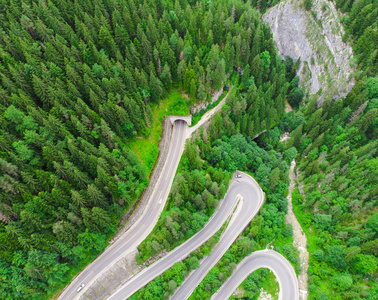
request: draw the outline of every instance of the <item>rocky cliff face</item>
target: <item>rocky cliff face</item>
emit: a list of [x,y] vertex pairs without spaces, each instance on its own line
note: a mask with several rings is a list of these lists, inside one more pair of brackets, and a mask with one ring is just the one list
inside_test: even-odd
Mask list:
[[354,84],[353,75],[353,70],[350,65],[353,54],[351,47],[342,41],[342,36],[344,32],[339,20],[339,13],[332,2],[325,0],[313,0],[313,6],[310,12],[301,7],[303,0],[289,0],[280,3],[268,11],[263,17],[264,21],[270,24],[273,35],[281,56],[290,56],[294,61],[301,57],[301,64],[298,70],[298,74],[301,78],[300,85],[311,95],[316,95],[321,103],[325,99],[329,97],[336,99],[346,96],[352,88]]

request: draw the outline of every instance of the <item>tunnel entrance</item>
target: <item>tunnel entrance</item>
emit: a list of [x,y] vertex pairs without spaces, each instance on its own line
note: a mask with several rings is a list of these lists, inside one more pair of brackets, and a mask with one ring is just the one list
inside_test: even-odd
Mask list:
[[187,123],[189,127],[190,125],[191,127],[192,120],[192,116],[190,115],[188,116],[170,116],[168,117],[172,125],[174,125],[175,121],[180,120],[181,120]]

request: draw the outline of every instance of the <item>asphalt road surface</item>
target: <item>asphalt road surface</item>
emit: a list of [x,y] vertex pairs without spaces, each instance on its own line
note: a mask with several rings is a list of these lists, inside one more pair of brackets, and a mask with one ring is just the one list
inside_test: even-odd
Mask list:
[[[187,123],[183,121],[176,121],[173,128],[171,141],[167,159],[160,176],[152,193],[149,201],[142,215],[131,228],[122,235],[114,244],[110,246],[94,261],[89,265],[67,286],[58,299],[67,300],[71,300],[78,299],[85,291],[100,275],[109,266],[128,253],[136,249],[139,244],[144,240],[153,229],[159,218],[160,214],[163,209],[171,187],[181,156],[183,152],[188,128]],[[77,291],[78,287],[84,283],[85,287],[78,293]]]
[[[218,244],[214,248],[210,255],[205,258],[201,263],[199,268],[194,271],[190,275],[181,285],[171,299],[172,300],[183,300],[189,298],[193,291],[206,275],[217,263],[239,235],[244,230],[259,211],[264,201],[264,195],[261,189],[255,180],[251,177],[243,173],[237,172],[233,175],[240,174],[243,176],[237,179],[235,184],[236,190],[231,193],[228,193],[227,197],[235,197],[238,193],[241,197],[242,201],[240,201],[239,205],[225,231],[222,235]],[[232,201],[232,199],[224,199],[227,201]]]
[[[218,231],[223,224],[234,211],[236,207],[235,216],[232,217],[227,229],[221,239],[222,245],[228,248],[240,233],[248,224],[261,207],[264,201],[264,196],[262,191],[258,184],[248,175],[241,173],[243,178],[232,179],[228,190],[218,209],[203,229],[187,241],[167,254],[167,255],[151,265],[133,277],[108,299],[115,300],[123,300],[128,298],[145,285],[168,269],[175,263],[181,261],[193,251],[199,247]],[[202,262],[200,269],[196,272],[199,276],[194,276],[195,280],[189,280],[187,291],[189,292],[189,296],[211,267],[220,259],[224,252],[221,247],[217,245],[218,251],[213,250],[212,255],[208,259]],[[182,296],[177,296],[177,299],[185,299],[188,292],[185,292],[184,298],[179,298]],[[206,268],[201,266],[206,262]]]
[[293,268],[287,260],[283,256],[276,252],[271,250],[262,250],[253,253],[244,259],[238,264],[237,268],[230,278],[223,285],[216,294],[213,295],[212,300],[227,300],[231,296],[233,292],[245,279],[252,272],[260,268],[269,268],[275,275],[279,283],[280,290],[279,293],[279,299],[286,300],[295,300],[299,299],[299,290],[295,272]]
[[[217,210],[203,229],[186,242],[170,252],[169,254],[134,276],[108,299],[126,299],[177,262],[182,260],[199,247],[218,231],[227,219],[231,219],[226,230],[222,235],[220,241],[213,250],[211,254],[202,261],[199,269],[195,270],[184,282],[173,297],[175,299],[187,299],[208,272],[219,260],[260,209],[264,200],[264,196],[262,190],[254,179],[244,173],[235,173],[242,174],[241,178],[231,180],[228,192]],[[147,205],[142,215],[129,230],[124,233],[114,244],[110,246],[93,262],[82,271],[61,294],[59,299],[66,300],[78,299],[93,282],[110,266],[120,258],[135,250],[140,243],[145,239],[155,226],[164,207],[167,198],[183,151],[186,138],[190,137],[192,133],[217,112],[225,102],[226,96],[219,105],[204,115],[200,122],[189,129],[185,121],[176,121],[174,127],[167,159]],[[280,299],[287,300],[298,299],[298,285],[294,270],[286,259],[274,251],[267,250],[256,252],[244,259],[238,266],[237,270],[216,294],[214,299],[227,299],[242,281],[253,271],[262,267],[269,267],[276,275],[280,284]],[[86,285],[78,294],[77,289],[82,284]]]

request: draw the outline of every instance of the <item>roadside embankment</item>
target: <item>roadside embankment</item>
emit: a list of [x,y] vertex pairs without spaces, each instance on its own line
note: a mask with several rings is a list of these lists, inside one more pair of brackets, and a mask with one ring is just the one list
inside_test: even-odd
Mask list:
[[294,246],[298,249],[299,253],[301,269],[298,278],[299,291],[300,295],[300,300],[306,300],[308,295],[308,290],[307,271],[309,263],[309,254],[307,250],[307,238],[293,211],[292,198],[292,193],[295,188],[296,184],[295,180],[296,180],[295,172],[294,171],[296,164],[294,159],[291,164],[289,172],[290,184],[289,189],[289,193],[287,197],[288,201],[288,212],[286,216],[286,223],[292,225],[293,229],[293,242]]

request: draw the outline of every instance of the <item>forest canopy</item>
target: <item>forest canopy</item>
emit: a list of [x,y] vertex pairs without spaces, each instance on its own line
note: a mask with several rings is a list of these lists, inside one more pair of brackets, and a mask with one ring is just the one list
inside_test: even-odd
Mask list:
[[[144,260],[190,236],[204,224],[228,185],[223,179],[238,168],[251,171],[269,196],[268,204],[245,235],[250,245],[265,246],[269,238],[282,237],[286,210],[287,173],[290,162],[296,157],[304,188],[301,195],[297,189],[292,196],[297,215],[303,227],[312,230],[309,239],[310,251],[309,290],[311,299],[374,297],[378,292],[374,279],[377,273],[377,167],[378,108],[377,1],[369,0],[352,1],[336,0],[337,7],[346,14],[343,19],[346,30],[344,40],[351,41],[359,68],[356,85],[345,99],[326,99],[320,108],[315,98],[304,106],[307,98],[299,86],[296,70],[300,62],[278,56],[270,28],[262,22],[261,13],[279,1],[177,0],[60,0],[39,1],[2,0],[0,4],[0,299],[42,299],[50,296],[69,282],[70,278],[100,253],[108,245],[107,241],[115,232],[121,217],[147,187],[149,174],[129,145],[136,137],[147,133],[152,123],[153,107],[169,96],[173,89],[200,101],[224,87],[233,87],[220,114],[216,115],[211,125],[187,145],[182,169],[170,199],[170,214],[179,211],[169,233],[160,221],[158,234],[146,242],[157,247],[142,250],[139,259]],[[291,139],[284,145],[278,141],[283,132],[290,132]],[[297,265],[293,247],[286,245],[282,247]],[[298,111],[284,113],[287,100]],[[197,216],[197,226],[188,225],[192,214]],[[186,231],[178,232],[179,222],[188,226]],[[231,248],[235,261],[241,258]],[[311,1],[305,1],[306,8],[311,9]],[[202,193],[207,201],[195,196]]]
[[283,112],[289,84],[286,75],[286,68],[277,54],[269,27],[262,23],[260,13],[249,4],[242,1],[159,1],[123,0],[31,1],[5,0],[0,3],[0,248],[1,299],[39,299],[54,292],[69,281],[69,275],[74,267],[81,268],[105,248],[107,239],[114,233],[120,218],[139,196],[148,183],[145,168],[128,146],[130,140],[146,132],[151,123],[151,106],[168,96],[173,87],[200,100],[232,80],[238,87],[231,98],[232,113],[223,120],[216,120],[213,126],[224,127],[228,135],[239,132],[246,136],[253,136],[276,125]]

